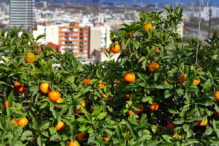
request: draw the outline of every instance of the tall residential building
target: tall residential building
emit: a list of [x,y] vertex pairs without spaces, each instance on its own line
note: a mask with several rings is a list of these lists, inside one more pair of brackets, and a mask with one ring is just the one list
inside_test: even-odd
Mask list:
[[80,56],[84,58],[89,58],[90,56],[90,27],[88,26],[79,26],[79,23],[73,23],[69,25],[61,26],[63,25],[51,25],[48,23],[37,23],[37,29],[33,31],[33,34],[34,38],[35,38],[40,35],[46,35],[46,37],[42,38],[39,40],[37,41],[43,44],[46,44],[47,42],[51,42],[60,46],[60,51],[63,53],[67,52],[66,51],[70,52],[74,52],[76,56]]
[[9,26],[12,27],[16,26],[17,27],[21,27],[19,26],[24,25],[21,30],[24,30],[29,31],[27,30],[31,29],[29,28],[34,26],[34,6],[35,0],[10,0],[10,19]]
[[68,52],[73,52],[77,55],[75,56],[80,56],[84,58],[89,58],[90,56],[90,52],[89,54],[90,48],[90,27],[88,26],[79,26],[79,23],[71,23],[70,26],[60,26],[59,29],[59,43],[61,51],[61,52],[70,51]]

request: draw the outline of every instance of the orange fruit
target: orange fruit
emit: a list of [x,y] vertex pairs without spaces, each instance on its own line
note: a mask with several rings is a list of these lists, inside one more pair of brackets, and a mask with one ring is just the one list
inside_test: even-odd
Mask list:
[[152,38],[154,41],[157,40],[153,37]]
[[127,94],[125,98],[127,99],[125,100],[130,100],[130,97],[129,96],[131,95]]
[[127,131],[128,136],[130,133],[130,131]]
[[100,87],[103,89],[105,85],[105,83],[101,83],[97,86]]
[[132,32],[130,32],[129,35],[126,35],[125,33],[125,38],[131,38]]
[[32,104],[32,101],[30,99],[28,103],[31,104]]
[[184,139],[184,135],[183,133],[180,139]]
[[4,104],[4,108],[7,109],[8,105],[8,101],[7,100]]
[[147,23],[149,24],[144,25],[145,30],[143,31],[146,32],[150,32],[148,31],[152,32],[153,31],[153,27],[151,22]]
[[[171,80],[167,80],[171,83],[172,85],[172,81]],[[165,84],[165,81],[162,83]]]
[[154,104],[149,107],[152,111],[154,111],[158,110],[159,106],[159,104],[157,103]]
[[91,79],[84,79],[84,81],[83,85],[90,85],[90,82],[89,84],[90,80]]
[[[61,97],[55,102],[59,103],[63,103],[64,102],[62,98]],[[61,109],[61,107],[56,107],[57,109]]]
[[176,132],[172,135],[177,136],[177,132]]
[[69,146],[79,146],[81,145],[77,142],[79,141],[73,140],[75,141],[71,141],[69,144]]
[[18,88],[16,88],[16,92],[19,93],[26,93],[24,92],[27,90],[22,87]]
[[50,89],[49,87],[49,83],[42,83],[40,86],[40,91],[45,94],[48,93],[49,93]]
[[51,91],[48,93],[48,97],[49,97],[51,101],[55,102],[60,98],[60,94],[59,91]]
[[84,136],[88,135],[86,134],[88,133],[82,133],[78,135],[77,134],[77,138],[80,142],[84,142],[86,140],[83,140]]
[[64,122],[60,121],[59,121],[57,125],[54,127],[58,130],[57,131],[63,130],[65,127],[65,126]]
[[35,54],[34,54],[30,52],[26,54],[28,55],[25,57],[26,64],[27,63],[31,63],[35,62],[36,58]]
[[103,138],[105,139],[104,143],[107,143],[108,140],[109,142],[110,136],[109,134],[108,136]]
[[119,52],[121,48],[119,44],[117,42],[115,45],[115,48],[113,48],[113,45],[111,45],[110,50],[114,53],[118,53]]
[[129,116],[132,115],[132,111],[128,111],[128,114]]
[[172,123],[168,123],[166,127],[168,128],[166,129],[173,129],[174,128],[174,124]]
[[185,74],[181,74],[179,78],[180,83],[183,83],[185,80],[187,75]]
[[201,123],[202,121],[203,120],[198,120],[196,121],[200,124],[197,125],[202,126],[206,126],[208,122],[207,118],[204,122],[205,123]]
[[155,72],[151,69],[152,67],[157,69],[158,72],[159,70],[159,65],[160,64],[156,63],[152,62],[154,63],[150,63],[148,67],[149,72],[153,73]]
[[143,104],[138,104],[138,106],[139,110],[134,109],[134,112],[137,114],[142,113],[144,111],[144,107]]
[[[200,84],[200,78],[199,77],[196,77],[197,79],[194,79],[193,82],[197,86]],[[198,79],[198,80],[197,80]]]
[[10,120],[13,122],[9,125],[12,126],[13,126],[13,123],[16,122],[15,127],[19,126],[18,125],[18,121],[17,123],[16,117],[15,119]]
[[21,126],[26,126],[28,123],[28,119],[26,117],[22,118],[24,119],[18,120],[18,125]]
[[84,108],[86,105],[86,101],[84,100],[82,100],[81,103]]
[[101,94],[101,97],[103,97],[107,99],[109,97],[107,95],[103,94]]
[[157,46],[155,51],[156,55],[159,51],[159,48]]
[[217,116],[219,115],[219,112],[215,111],[214,110],[214,115]]
[[203,70],[199,65],[199,68],[201,68],[200,71],[204,71]]
[[218,90],[215,94],[216,98],[217,99],[215,100],[219,102],[219,92]]
[[130,83],[135,81],[135,74],[133,73],[127,72],[129,73],[126,73],[123,77],[125,82],[126,82]]
[[24,84],[20,84],[18,79],[17,81],[13,83],[13,84],[15,88],[19,88],[24,86]]
[[120,81],[118,81],[117,80],[116,85],[119,85]]

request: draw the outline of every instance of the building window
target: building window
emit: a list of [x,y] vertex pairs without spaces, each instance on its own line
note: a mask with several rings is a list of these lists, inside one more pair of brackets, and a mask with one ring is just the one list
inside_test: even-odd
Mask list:
[[74,39],[77,39],[77,37],[74,37]]
[[80,42],[80,44],[83,44],[83,42]]
[[80,33],[80,36],[83,36],[83,33]]
[[80,40],[83,40],[83,37],[80,37]]
[[83,53],[83,50],[80,50],[80,53]]
[[83,31],[83,29],[80,29],[80,31]]
[[83,48],[83,46],[80,46],[80,48]]

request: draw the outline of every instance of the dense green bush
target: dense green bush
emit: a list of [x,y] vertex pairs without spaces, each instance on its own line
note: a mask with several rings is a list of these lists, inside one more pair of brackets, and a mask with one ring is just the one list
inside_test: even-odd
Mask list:
[[[1,99],[0,122],[0,144],[13,146],[32,145],[41,145],[46,146],[53,145],[69,145],[70,141],[79,141],[80,145],[117,145],[121,146],[130,145],[137,146],[168,145],[218,145],[219,141],[219,127],[218,113],[213,111],[219,111],[218,104],[215,96],[218,86],[218,49],[219,39],[215,33],[213,37],[206,40],[210,45],[205,46],[200,42],[198,57],[199,67],[195,64],[197,40],[193,39],[189,42],[189,46],[185,46],[180,44],[182,40],[180,35],[176,33],[178,23],[181,21],[182,13],[182,8],[178,7],[175,10],[170,7],[166,8],[167,14],[166,20],[159,15],[163,12],[154,12],[148,13],[140,12],[140,22],[134,22],[130,25],[124,24],[124,27],[116,32],[111,32],[111,38],[112,42],[117,43],[123,48],[118,60],[105,61],[102,65],[98,63],[82,65],[72,53],[66,52],[64,55],[46,45],[42,52],[37,52],[38,46],[36,42],[41,36],[36,39],[25,31],[20,38],[18,35],[20,28],[13,27],[7,35],[2,31],[0,37],[0,51],[2,55],[0,59],[4,62],[0,64],[0,95]],[[55,90],[59,91],[64,102],[60,103],[51,101],[47,94],[43,94],[40,90],[41,83],[48,83],[51,91]],[[124,81],[123,76],[129,72],[135,74],[135,81],[130,83]],[[20,94],[13,84],[18,80],[24,85],[25,92]],[[36,55],[36,60],[32,63],[27,63],[25,59],[29,52],[31,52]],[[28,124],[23,127],[18,120],[18,127],[11,119],[22,120],[25,116],[28,120]],[[65,125],[64,129],[58,131],[55,127],[59,121],[63,121]],[[159,64],[159,69],[153,68],[149,71],[148,65],[153,62]],[[76,138],[80,133],[86,133],[84,139]],[[182,74],[186,74],[185,82],[182,81]],[[170,129],[168,123],[173,123],[174,127]],[[158,109],[150,106],[157,103],[155,107],[159,105]],[[170,49],[170,43],[174,45],[174,49]],[[84,79],[91,79],[86,83],[84,85]],[[113,56],[110,50],[106,55]],[[4,107],[7,100],[8,104],[6,110]],[[153,25],[153,31],[151,30],[150,23]],[[60,64],[60,66],[53,66],[53,64]],[[115,43],[110,46],[115,48]],[[200,84],[196,86],[194,83],[198,84],[200,80]],[[126,96],[128,93],[130,101]],[[145,31],[150,27],[149,32]],[[20,84],[18,89],[22,88]],[[206,126],[198,126],[201,125],[206,124]],[[207,118],[208,122],[204,123]]]

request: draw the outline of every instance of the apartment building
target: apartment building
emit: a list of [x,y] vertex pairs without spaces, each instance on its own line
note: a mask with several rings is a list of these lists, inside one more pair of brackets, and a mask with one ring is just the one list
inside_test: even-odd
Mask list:
[[12,27],[16,26],[17,27],[21,27],[19,26],[24,25],[22,28],[22,30],[26,30],[27,31],[32,27],[34,26],[34,0],[10,0],[10,17],[9,26]]
[[95,26],[93,27],[91,27],[90,32],[90,56],[94,51],[95,50],[100,50],[100,48],[109,48],[109,46],[111,42],[110,37],[110,33],[111,27],[105,26],[104,26],[101,24],[95,24]]
[[75,56],[80,56],[84,58],[88,58],[90,57],[89,53],[90,49],[90,27],[88,26],[79,26],[79,23],[71,23],[70,26],[60,26],[59,29],[59,43],[61,50],[61,52],[67,52],[65,51],[73,52],[77,55]]

